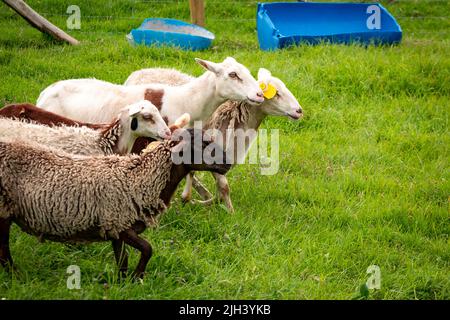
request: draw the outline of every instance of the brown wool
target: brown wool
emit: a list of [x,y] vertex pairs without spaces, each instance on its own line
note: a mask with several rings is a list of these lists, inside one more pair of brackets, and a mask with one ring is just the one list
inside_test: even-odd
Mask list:
[[119,233],[129,228],[135,223],[141,221],[148,227],[156,224],[161,213],[165,211],[166,206],[159,196],[169,180],[172,165],[170,148],[171,142],[153,144],[139,156],[135,155],[119,156],[115,155],[90,157],[73,155],[35,144],[0,139],[0,218],[12,218],[21,221],[31,234],[57,241],[79,242],[85,240],[82,235],[89,234],[97,239],[118,238]]

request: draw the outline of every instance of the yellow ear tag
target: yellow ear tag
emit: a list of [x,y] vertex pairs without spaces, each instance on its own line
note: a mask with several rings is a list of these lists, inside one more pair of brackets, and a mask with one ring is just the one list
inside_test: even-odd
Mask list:
[[277,91],[277,90],[274,86],[270,84],[266,85],[264,83],[260,83],[260,87],[263,91],[264,97],[267,99],[271,99],[276,95]]

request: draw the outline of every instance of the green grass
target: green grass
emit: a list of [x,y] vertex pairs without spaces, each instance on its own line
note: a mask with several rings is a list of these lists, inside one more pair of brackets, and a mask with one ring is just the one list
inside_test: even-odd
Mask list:
[[[243,165],[235,168],[228,174],[236,213],[230,216],[220,207],[182,206],[178,194],[158,229],[146,231],[143,236],[153,244],[154,254],[147,268],[148,274],[143,284],[116,283],[113,253],[109,243],[73,246],[48,242],[41,244],[34,238],[13,228],[11,240],[12,255],[21,272],[16,278],[0,270],[0,298],[19,299],[347,299],[358,297],[358,289],[367,279],[366,269],[374,263],[381,268],[381,289],[370,292],[369,299],[450,299],[449,194],[450,22],[448,1],[382,1],[403,27],[404,39],[400,46],[371,47],[331,45],[303,46],[271,53],[259,51],[256,38],[255,2],[207,0],[207,27],[217,35],[211,50],[197,53],[161,48],[130,47],[124,35],[149,15],[189,20],[188,1],[145,2],[77,0],[82,12],[82,30],[70,32],[83,43],[76,47],[54,43],[29,26],[4,4],[0,4],[0,105],[13,102],[35,102],[41,90],[59,79],[90,77],[122,83],[133,70],[155,66],[172,67],[198,76],[203,71],[193,60],[196,56],[216,61],[232,55],[256,74],[259,67],[265,67],[284,80],[303,106],[306,116],[300,123],[273,117],[264,121],[263,128],[280,128],[280,172],[273,176],[260,176],[257,166]],[[32,6],[59,26],[65,28],[65,10],[73,1],[30,1]],[[81,290],[66,289],[66,268],[73,264],[80,265],[82,274]],[[137,263],[138,254],[132,251],[131,268]],[[103,279],[109,279],[109,286],[102,285]]]

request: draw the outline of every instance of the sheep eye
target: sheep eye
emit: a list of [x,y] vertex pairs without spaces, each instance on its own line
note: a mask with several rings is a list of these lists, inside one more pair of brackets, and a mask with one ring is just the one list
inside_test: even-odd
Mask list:
[[142,116],[144,120],[151,121],[153,121],[153,118],[151,114],[143,114]]
[[277,92],[275,95],[277,98],[281,98],[281,95]]
[[234,79],[238,78],[238,76],[236,72],[230,72],[229,75],[229,77]]

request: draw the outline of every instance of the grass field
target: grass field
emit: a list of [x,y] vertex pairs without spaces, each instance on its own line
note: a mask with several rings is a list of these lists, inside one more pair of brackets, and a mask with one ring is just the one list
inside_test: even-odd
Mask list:
[[[35,102],[41,90],[59,79],[93,77],[117,83],[123,82],[132,71],[146,67],[172,67],[198,76],[203,71],[194,61],[194,56],[216,61],[232,55],[256,74],[259,67],[266,67],[283,80],[297,97],[305,111],[305,118],[298,123],[282,118],[267,118],[262,127],[280,129],[280,172],[272,176],[262,176],[254,164],[235,167],[228,175],[236,213],[229,216],[221,206],[205,207],[181,204],[178,193],[158,229],[145,231],[144,237],[152,243],[154,254],[147,268],[148,273],[143,284],[116,283],[114,258],[110,243],[70,246],[50,242],[40,243],[14,226],[11,241],[12,253],[21,275],[12,277],[0,269],[0,298],[15,299],[348,299],[360,297],[359,289],[369,276],[366,271],[370,265],[379,265],[381,273],[381,290],[370,291],[369,299],[450,299],[449,184],[450,52],[450,5],[448,1],[382,1],[403,27],[404,37],[400,46],[371,47],[331,45],[303,46],[271,53],[259,51],[256,38],[256,1],[225,1],[207,0],[207,27],[217,35],[211,50],[198,53],[158,48],[130,47],[124,35],[146,17],[172,17],[189,21],[188,1],[156,1],[28,0],[29,4],[60,27],[65,28],[66,8],[72,3],[80,6],[82,15],[81,30],[69,32],[83,42],[75,47],[55,43],[35,30],[2,3],[0,9],[0,105],[15,102]],[[81,290],[68,290],[66,268],[74,264],[81,267]],[[134,267],[139,254],[132,251],[130,266]]]

